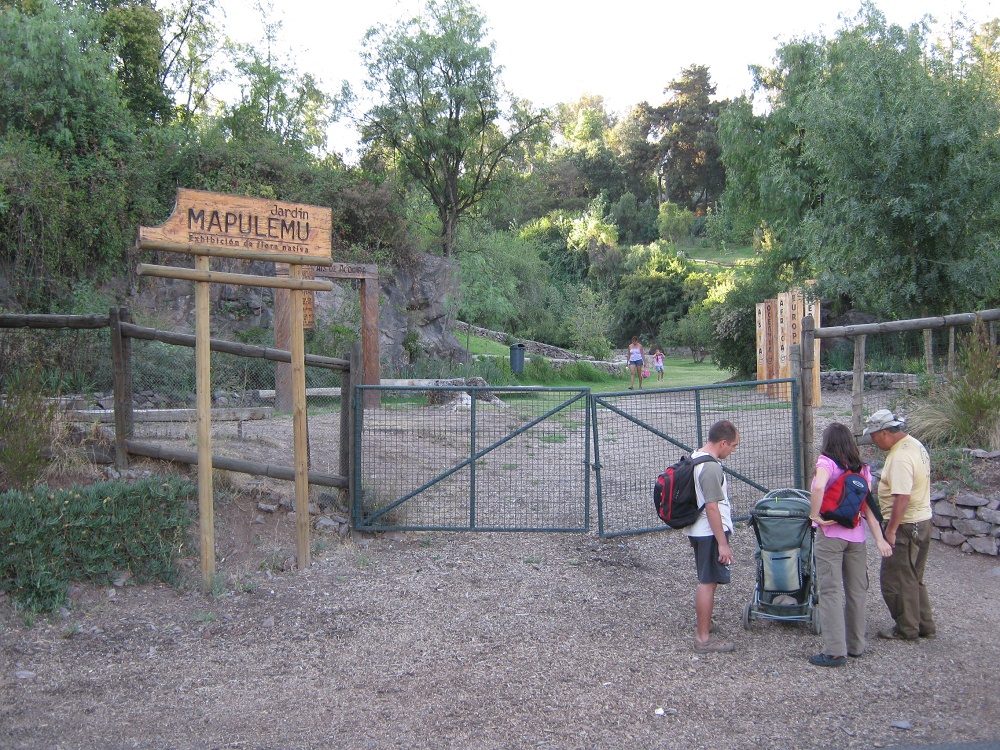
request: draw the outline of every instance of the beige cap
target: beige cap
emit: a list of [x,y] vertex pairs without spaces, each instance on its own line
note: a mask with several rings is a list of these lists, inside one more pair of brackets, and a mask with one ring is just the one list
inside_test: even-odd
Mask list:
[[905,424],[905,419],[897,417],[888,409],[880,409],[866,419],[866,426],[862,435],[869,436],[874,433],[887,428],[901,426]]

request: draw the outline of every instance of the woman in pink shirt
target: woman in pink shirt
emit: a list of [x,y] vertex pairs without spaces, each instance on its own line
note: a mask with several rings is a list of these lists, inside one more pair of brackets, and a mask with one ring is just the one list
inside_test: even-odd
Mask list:
[[[809,658],[811,664],[827,667],[843,666],[847,655],[858,658],[865,650],[866,612],[866,595],[868,587],[865,525],[859,522],[855,528],[848,528],[835,522],[821,518],[819,514],[825,490],[848,469],[861,473],[870,486],[871,474],[868,465],[862,463],[856,442],[849,428],[841,423],[831,423],[823,433],[822,454],[817,461],[811,488],[811,517],[817,529],[814,545],[818,591],[817,611],[824,644],[824,651]],[[885,540],[876,517],[866,504],[863,515],[883,557],[891,556],[892,549]]]

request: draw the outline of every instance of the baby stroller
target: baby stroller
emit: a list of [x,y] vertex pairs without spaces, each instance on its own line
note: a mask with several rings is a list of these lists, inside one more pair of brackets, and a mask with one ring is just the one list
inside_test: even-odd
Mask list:
[[818,635],[820,628],[816,607],[817,597],[813,546],[814,532],[810,518],[810,500],[808,491],[794,489],[780,489],[771,491],[755,504],[751,512],[750,524],[756,535],[756,584],[752,601],[746,605],[743,616],[743,626],[748,630],[753,619],[764,619],[809,623],[812,631]]

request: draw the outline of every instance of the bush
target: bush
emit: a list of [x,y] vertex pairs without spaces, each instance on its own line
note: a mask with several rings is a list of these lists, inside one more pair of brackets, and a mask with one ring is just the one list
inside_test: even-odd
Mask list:
[[668,338],[677,345],[689,348],[694,362],[699,363],[704,361],[711,347],[714,328],[709,309],[703,305],[699,304],[691,307],[687,315],[675,324],[668,324],[661,332],[661,338]]
[[186,534],[190,519],[186,501],[196,495],[195,487],[189,482],[173,478],[154,477],[129,485],[118,482],[106,482],[83,488],[55,491],[41,485],[30,493],[11,491],[0,494],[0,539],[9,540],[0,550],[0,582],[21,607],[35,611],[51,611],[65,603],[68,585],[73,582],[89,582],[106,585],[120,572],[128,570],[138,584],[158,580],[173,584],[179,576],[176,563],[186,542]]
[[587,287],[581,287],[575,308],[570,318],[572,343],[576,349],[598,360],[605,360],[610,357],[611,345],[607,337],[610,306],[606,298]]
[[537,355],[532,355],[526,363],[522,379],[528,380],[541,385],[551,385],[559,379],[559,374],[550,364],[547,358]]
[[608,382],[616,379],[609,373],[599,369],[587,362],[581,361],[575,361],[558,370],[558,375],[560,380],[577,382],[592,383]]
[[676,204],[667,202],[660,205],[658,215],[658,228],[661,239],[671,242],[676,243],[689,236],[696,216],[691,212]]

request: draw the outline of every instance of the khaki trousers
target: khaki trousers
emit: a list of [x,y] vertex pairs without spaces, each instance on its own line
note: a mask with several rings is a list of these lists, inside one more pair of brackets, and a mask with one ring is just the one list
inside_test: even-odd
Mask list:
[[919,523],[901,524],[898,529],[892,557],[882,559],[881,576],[881,586],[883,597],[889,611],[895,622],[898,633],[905,638],[937,635],[928,594],[924,582],[924,575],[930,543],[931,523],[928,519]]
[[815,537],[814,548],[818,589],[818,600],[817,609],[824,645],[823,653],[832,656],[859,655],[865,651],[866,611],[866,598],[869,582],[865,544],[827,537],[819,528]]

